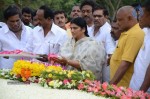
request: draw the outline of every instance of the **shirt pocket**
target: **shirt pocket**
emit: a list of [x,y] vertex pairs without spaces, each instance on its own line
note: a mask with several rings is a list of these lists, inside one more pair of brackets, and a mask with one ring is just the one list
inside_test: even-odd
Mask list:
[[60,50],[60,44],[58,43],[53,42],[55,43],[48,43],[48,48],[49,46],[50,53],[58,54],[58,53]]
[[115,50],[112,58],[115,60],[121,60],[122,54],[121,48],[117,46]]

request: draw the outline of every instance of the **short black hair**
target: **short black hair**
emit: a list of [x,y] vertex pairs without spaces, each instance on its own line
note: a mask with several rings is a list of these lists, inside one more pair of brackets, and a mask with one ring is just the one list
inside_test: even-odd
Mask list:
[[32,14],[32,9],[31,9],[28,7],[24,7],[22,10],[22,14],[25,13],[33,15]]
[[19,7],[15,5],[10,5],[5,9],[3,15],[4,13],[4,19],[7,20],[8,20],[9,17],[13,16],[18,14],[21,19],[21,11]]
[[34,10],[32,13],[32,19],[33,21],[33,17],[37,16],[36,15],[37,10]]
[[44,10],[44,17],[46,20],[49,16],[52,20],[54,17],[53,12],[48,6],[44,5],[42,6],[38,9],[43,10]]
[[144,7],[147,12],[150,12],[150,0],[145,0],[142,5],[142,7]]
[[73,10],[73,7],[78,6],[80,9],[80,4],[77,3],[72,6],[72,10],[71,11]]
[[104,7],[102,6],[96,6],[93,10],[93,12],[97,10],[103,10],[103,15],[105,16],[109,16],[108,10]]
[[104,8],[103,10],[104,16],[109,16],[109,14],[108,10]]
[[55,16],[55,15],[60,14],[64,14],[65,18],[67,18],[67,16],[63,10],[58,10],[54,12],[54,18]]
[[84,7],[82,6],[88,5],[92,7],[92,12],[94,8],[95,8],[96,4],[94,1],[90,0],[85,0],[81,3],[80,8],[81,9]]

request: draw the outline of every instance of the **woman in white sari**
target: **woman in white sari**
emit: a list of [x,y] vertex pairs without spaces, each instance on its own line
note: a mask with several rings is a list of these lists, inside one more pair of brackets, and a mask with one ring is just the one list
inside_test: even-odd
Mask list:
[[84,19],[80,17],[76,18],[71,21],[71,29],[72,35],[73,37],[66,42],[60,49],[60,53],[59,53],[62,58],[55,58],[57,57],[51,58],[51,59],[63,65],[67,65],[67,69],[87,70],[89,70],[93,72],[96,77],[97,80],[102,80],[102,67],[104,63],[105,59],[105,53],[104,48],[102,44],[103,43],[99,43],[92,39],[93,38],[88,37],[87,30],[87,25]]

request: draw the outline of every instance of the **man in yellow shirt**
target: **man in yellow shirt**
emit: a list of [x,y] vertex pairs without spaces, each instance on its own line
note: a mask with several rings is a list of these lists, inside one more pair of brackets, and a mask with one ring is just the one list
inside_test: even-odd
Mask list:
[[120,37],[116,48],[114,53],[112,56],[110,63],[110,80],[111,78],[110,84],[115,84],[119,86],[121,86],[128,87],[131,79],[131,77],[133,73],[133,64],[138,53],[143,43],[144,37],[144,33],[137,22],[137,16],[135,11],[133,7],[129,6],[125,6],[121,8],[120,8],[117,13],[117,24],[118,24],[121,31],[124,31],[122,32]]

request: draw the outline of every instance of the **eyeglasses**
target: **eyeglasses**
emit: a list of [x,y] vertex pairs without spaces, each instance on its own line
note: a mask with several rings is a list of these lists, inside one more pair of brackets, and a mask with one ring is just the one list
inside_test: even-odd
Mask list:
[[132,15],[136,18],[137,18],[138,21],[140,17],[141,18],[142,17],[144,13],[142,8],[139,4],[139,6],[135,7],[135,9],[132,13]]

